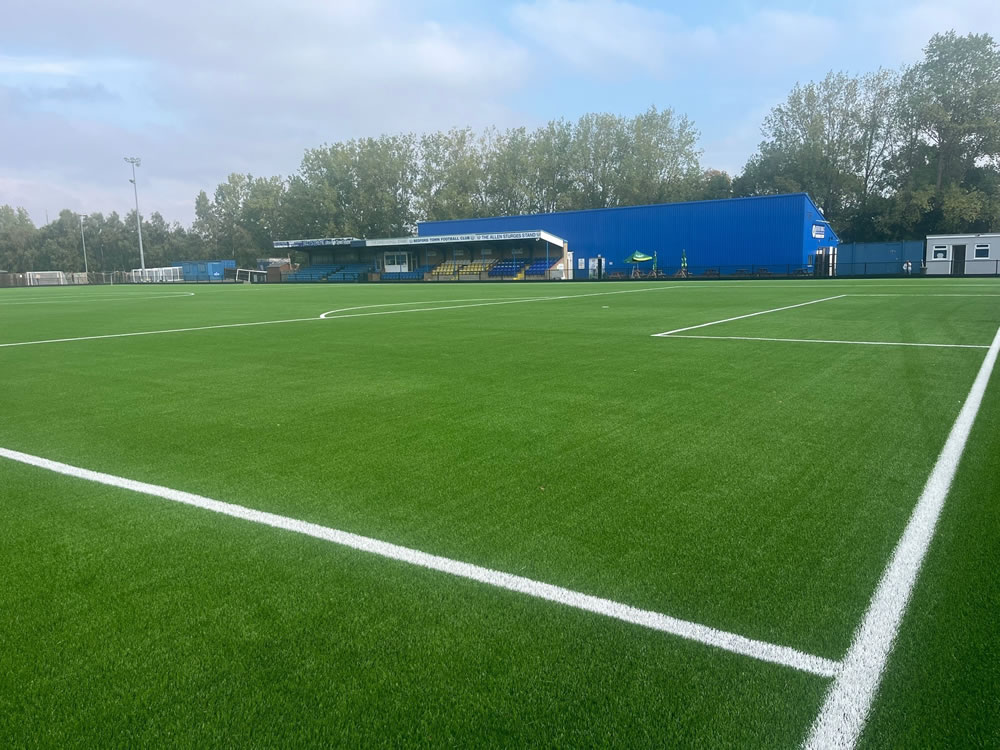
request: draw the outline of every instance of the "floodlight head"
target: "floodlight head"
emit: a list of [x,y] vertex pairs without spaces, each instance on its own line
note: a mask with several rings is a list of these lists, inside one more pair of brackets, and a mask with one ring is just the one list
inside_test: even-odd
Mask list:
[[124,161],[137,167],[141,165],[141,157],[124,157]]

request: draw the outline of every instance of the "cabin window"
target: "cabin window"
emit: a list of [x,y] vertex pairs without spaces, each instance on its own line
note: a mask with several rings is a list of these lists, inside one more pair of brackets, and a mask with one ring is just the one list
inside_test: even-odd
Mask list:
[[935,245],[933,249],[933,254],[932,256],[934,260],[946,260],[948,256],[948,246],[944,245]]
[[976,244],[975,246],[974,255],[975,259],[989,259],[990,255],[990,244]]

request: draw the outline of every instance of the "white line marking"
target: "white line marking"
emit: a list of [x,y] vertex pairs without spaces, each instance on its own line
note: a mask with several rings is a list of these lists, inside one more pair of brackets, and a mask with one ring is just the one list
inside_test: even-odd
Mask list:
[[[328,311],[320,316],[321,318],[338,313],[374,308],[396,307],[425,304],[438,304],[476,302],[486,302],[495,300],[498,298],[472,298],[466,299],[428,300],[424,301],[396,302],[362,305]],[[510,299],[522,300],[530,298],[519,297]]]
[[994,339],[900,540],[872,598],[864,618],[827,694],[826,700],[812,727],[805,748],[846,750],[854,747],[864,727],[922,564],[935,532],[936,525],[963,453],[1000,351],[1000,328]]
[[660,333],[652,334],[653,336],[664,337],[687,331],[720,324],[744,319],[776,312],[843,298],[846,294],[842,294],[834,296],[786,306],[747,314],[701,324],[686,327]]
[[154,496],[252,522],[309,536],[361,551],[587,611],[705,644],[734,653],[827,677],[833,676],[838,666],[836,662],[788,647],[755,640],[732,633],[527,578],[435,555],[371,538],[182,491],[81,468],[12,450],[0,448],[0,457],[73,477]]
[[188,332],[207,330],[246,327],[321,320],[317,317],[304,318],[240,323],[158,330],[85,336],[54,339],[4,343],[0,343],[0,348],[45,344],[129,337]]
[[23,305],[48,304],[70,302],[111,301],[126,301],[184,297],[196,296],[194,292],[178,292],[164,295],[150,295],[132,294],[124,296],[101,296],[81,295],[59,299],[39,300],[0,301],[0,305],[6,306]]
[[120,333],[16,342],[0,343],[0,348],[118,338],[222,329],[324,320],[364,317],[382,315],[455,309],[493,305],[502,305],[533,301],[556,300],[645,292],[677,288],[673,286],[659,286],[642,288],[584,294],[510,299],[487,303],[483,303],[403,310],[354,313],[342,315],[330,315],[332,311],[316,317],[225,324],[145,331]]
[[919,347],[948,348],[983,349],[989,349],[989,345],[971,345],[903,342],[869,341],[843,340],[827,340],[738,336],[721,336],[699,335],[673,334],[668,338],[683,339],[703,339],[758,341],[836,344],[846,344],[880,346],[896,346]]
[[344,315],[336,315],[332,313],[341,312],[336,310],[323,313],[320,317],[324,319],[334,319],[422,312],[504,305],[553,300],[559,300],[644,292],[676,288],[671,286],[662,286],[645,288],[583,294],[517,298],[476,303],[401,310],[394,310],[365,313],[355,313]]
[[910,293],[912,294],[894,293],[873,293],[867,294],[855,293],[851,293],[845,296],[858,297],[1000,297],[1000,294],[960,294],[956,293],[942,294]]

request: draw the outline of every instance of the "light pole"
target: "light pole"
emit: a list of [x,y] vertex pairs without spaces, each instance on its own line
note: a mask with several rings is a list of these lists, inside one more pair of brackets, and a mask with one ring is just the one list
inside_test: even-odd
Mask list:
[[137,193],[137,186],[135,174],[135,168],[142,165],[140,157],[125,157],[124,161],[132,166],[132,173],[133,177],[130,181],[133,185],[135,198],[137,230],[140,256],[140,265],[142,270],[145,270],[141,228],[141,222],[139,212],[139,207]]
[[84,225],[84,218],[82,214],[79,217],[80,221],[80,225],[81,237],[84,261],[85,265],[85,274],[89,275],[89,271],[86,248],[85,240]]

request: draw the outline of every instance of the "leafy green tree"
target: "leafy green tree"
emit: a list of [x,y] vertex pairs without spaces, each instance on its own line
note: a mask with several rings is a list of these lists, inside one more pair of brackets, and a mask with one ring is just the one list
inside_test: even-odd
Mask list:
[[989,34],[959,36],[953,31],[934,35],[926,47],[924,60],[908,70],[903,78],[904,106],[914,133],[920,141],[932,145],[935,170],[935,188],[940,191],[947,185],[961,184],[968,172],[982,159],[995,164],[1000,151],[1000,48]]
[[575,208],[571,203],[574,175],[572,161],[573,141],[574,137],[573,126],[565,119],[552,121],[532,133],[529,159],[531,180],[530,196],[531,212],[550,212]]
[[616,195],[617,205],[634,205],[687,200],[698,197],[701,172],[699,161],[701,152],[697,145],[699,134],[687,117],[677,115],[670,109],[660,110],[652,107],[644,113],[624,122],[624,141],[617,181]]
[[412,135],[402,135],[363,139],[354,143],[352,171],[353,176],[346,206],[347,229],[350,235],[359,237],[378,236],[400,236],[413,231],[415,223],[415,192],[418,173],[416,141]]
[[489,129],[483,137],[484,161],[484,193],[485,213],[489,215],[515,215],[528,213],[537,210],[538,200],[535,183],[533,158],[534,138],[522,127],[501,132],[495,129]]
[[34,269],[34,258],[38,231],[27,212],[22,208],[16,208],[4,204],[0,209],[0,270],[22,272]]
[[269,178],[258,178],[251,180],[247,194],[242,207],[242,223],[249,233],[253,247],[264,257],[271,255],[272,241],[283,238],[284,230],[283,210],[286,193],[286,183],[280,176]]
[[625,119],[607,113],[603,114],[587,114],[581,117],[574,127],[571,151],[571,171],[573,182],[571,200],[573,209],[593,209],[621,205],[621,193],[623,185],[621,170],[630,144]]
[[695,191],[691,198],[695,200],[713,200],[729,198],[733,197],[733,178],[723,170],[707,169],[699,176]]
[[[195,200],[195,219],[192,226],[192,231],[201,241],[206,252],[203,258],[218,256],[219,232],[218,220],[213,208],[213,204],[204,190],[201,190]],[[198,258],[189,258],[193,260]]]
[[860,81],[845,74],[831,72],[820,83],[796,84],[784,103],[774,107],[765,119],[762,131],[765,139],[760,145],[758,154],[751,158],[740,179],[740,190],[749,194],[775,194],[791,192],[808,192],[831,221],[843,218],[852,193],[858,190],[855,159],[857,148],[857,132],[855,126],[855,110],[859,97]]
[[481,142],[470,128],[424,134],[419,140],[420,170],[415,186],[417,211],[425,220],[443,220],[484,216],[487,212],[485,164]]

